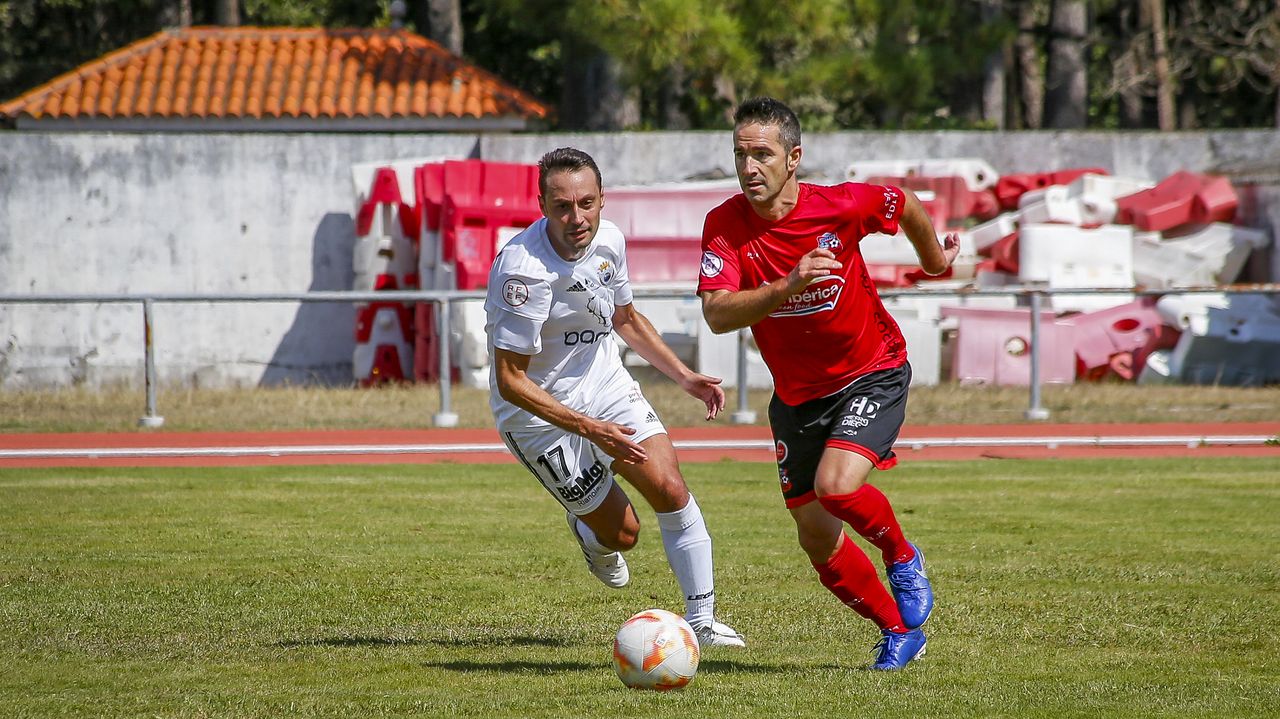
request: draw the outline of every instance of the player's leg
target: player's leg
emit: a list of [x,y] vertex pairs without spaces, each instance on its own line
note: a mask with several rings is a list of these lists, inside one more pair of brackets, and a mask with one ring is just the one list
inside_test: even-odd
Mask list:
[[580,436],[556,430],[524,433],[504,433],[503,439],[511,451],[566,510],[566,520],[571,533],[581,548],[589,571],[610,588],[621,588],[629,582],[629,569],[621,553],[634,546],[638,538],[639,522],[634,510],[624,491],[615,481],[606,463],[613,461]]
[[697,634],[702,646],[746,646],[740,634],[715,619],[715,599],[712,542],[699,506],[689,491],[680,472],[674,448],[667,434],[661,432],[639,442],[649,457],[644,463],[630,465],[615,461],[613,469],[627,480],[654,508],[666,556],[685,598],[686,618]]
[[883,631],[875,668],[882,669],[900,668],[923,651],[923,633],[910,631],[905,627],[895,601],[885,589],[873,564],[855,542],[845,534],[842,520],[832,515],[818,499],[815,484],[818,468],[825,454],[826,430],[831,415],[844,405],[840,397],[793,407],[784,404],[775,396],[770,405],[770,422],[776,444],[779,478],[784,499],[797,528],[798,540],[818,575],[822,584],[847,606],[875,623]]
[[867,556],[843,530],[843,523],[826,511],[819,502],[809,502],[789,509],[797,526],[800,543],[819,575],[821,583],[847,606],[879,626],[882,636],[875,649],[876,657],[871,669],[891,671],[903,668],[911,661],[925,654],[926,639],[922,629],[905,627],[895,600],[885,589],[873,564]]
[[905,417],[906,396],[910,378],[910,367],[905,365],[899,368],[877,372],[860,379],[841,395],[838,411],[831,416],[830,435],[816,472],[813,489],[823,507],[880,550],[892,590],[906,626],[913,629],[920,626],[929,618],[934,602],[932,589],[924,569],[923,554],[906,539],[890,502],[880,490],[867,482],[872,468],[888,469],[896,463],[893,447]]

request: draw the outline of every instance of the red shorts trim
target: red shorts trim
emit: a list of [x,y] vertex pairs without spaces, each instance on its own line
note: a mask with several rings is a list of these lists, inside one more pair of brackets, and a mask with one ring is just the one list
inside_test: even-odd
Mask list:
[[856,453],[866,458],[873,463],[876,469],[886,470],[896,466],[898,459],[896,455],[891,452],[889,457],[885,459],[881,459],[876,453],[869,449],[860,445],[855,444],[846,440],[834,439],[826,441],[826,447],[833,448]]
[[816,492],[812,490],[798,497],[790,498],[784,498],[786,507],[792,509],[809,503],[817,499]]

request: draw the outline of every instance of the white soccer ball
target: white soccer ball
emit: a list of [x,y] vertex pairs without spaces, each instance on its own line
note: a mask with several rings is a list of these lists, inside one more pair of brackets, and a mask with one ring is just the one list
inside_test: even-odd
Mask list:
[[635,614],[621,626],[614,641],[613,656],[615,670],[620,680],[629,688],[665,691],[686,686],[696,674],[700,658],[699,644],[692,628],[681,616],[662,609],[650,609]]

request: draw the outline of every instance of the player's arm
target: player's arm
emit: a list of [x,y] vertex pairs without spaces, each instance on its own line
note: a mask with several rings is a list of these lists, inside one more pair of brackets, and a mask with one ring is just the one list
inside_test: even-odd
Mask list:
[[914,193],[908,190],[902,190],[905,200],[904,208],[899,223],[901,228],[913,245],[920,260],[920,267],[929,275],[940,275],[949,268],[959,252],[959,241],[956,233],[948,233],[940,245],[931,220]]
[[665,375],[675,381],[690,395],[704,402],[707,410],[706,420],[714,419],[725,406],[725,394],[720,386],[721,379],[694,372],[678,358],[647,318],[630,303],[616,307],[612,320],[614,329],[630,348]]
[[629,440],[627,436],[635,433],[635,429],[589,417],[573,410],[558,401],[527,376],[531,356],[494,347],[493,354],[497,390],[504,400],[564,430],[578,434],[590,440],[611,456],[626,463],[639,463],[647,460],[647,454],[641,446]]
[[829,249],[816,248],[801,258],[798,264],[784,277],[756,288],[735,291],[725,290],[704,291],[700,293],[704,318],[712,331],[718,335],[753,325],[766,317],[789,297],[805,288],[816,278],[828,275],[843,266]]

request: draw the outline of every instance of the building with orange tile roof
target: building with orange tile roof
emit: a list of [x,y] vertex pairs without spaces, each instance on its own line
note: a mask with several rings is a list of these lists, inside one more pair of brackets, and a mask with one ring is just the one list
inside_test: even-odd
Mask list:
[[211,131],[350,131],[367,132],[512,131],[543,128],[551,108],[425,37],[403,30],[228,27],[194,27],[162,31],[64,74],[0,106],[0,121],[18,130]]

